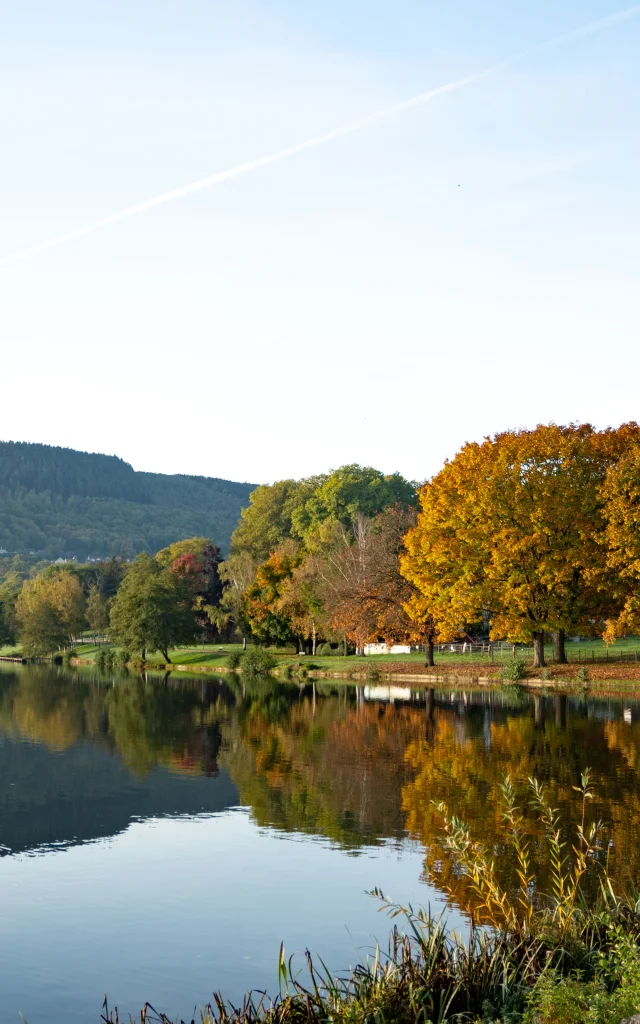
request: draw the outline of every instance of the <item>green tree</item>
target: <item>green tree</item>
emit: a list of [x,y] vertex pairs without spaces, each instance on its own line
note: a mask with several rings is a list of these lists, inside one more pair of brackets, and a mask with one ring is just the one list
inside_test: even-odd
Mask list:
[[23,581],[19,573],[11,571],[7,574],[0,584],[0,646],[14,644],[16,639],[15,606]]
[[18,634],[26,654],[30,656],[45,655],[68,644],[81,629],[84,622],[84,598],[80,584],[70,571],[58,570],[54,572],[46,571],[32,580],[25,580],[17,599],[15,614]]
[[339,468],[320,481],[303,505],[294,510],[292,517],[293,534],[312,546],[323,523],[338,522],[348,529],[354,525],[357,515],[371,519],[386,509],[398,505],[404,507],[415,506],[417,499],[415,487],[398,473],[387,475],[373,468],[351,464]]
[[244,595],[255,579],[257,566],[256,562],[248,551],[239,551],[220,564],[219,573],[223,588],[222,594],[219,604],[219,630],[232,625],[243,638],[246,646],[246,639],[251,631],[249,622],[245,613],[244,600]]
[[90,586],[86,604],[86,617],[89,627],[96,632],[103,632],[109,627],[109,611],[108,602],[98,586],[94,584]]
[[248,507],[242,510],[240,522],[231,539],[231,554],[247,553],[258,563],[264,561],[282,543],[294,535],[293,521],[294,515],[313,494],[319,478],[299,481],[287,480],[278,481],[271,485],[261,485],[251,492]]
[[168,647],[190,642],[198,633],[191,589],[183,576],[159,565],[157,560],[143,553],[132,562],[113,602],[110,615],[110,634],[113,640],[127,650],[139,651],[144,660],[147,651],[160,651],[169,663]]

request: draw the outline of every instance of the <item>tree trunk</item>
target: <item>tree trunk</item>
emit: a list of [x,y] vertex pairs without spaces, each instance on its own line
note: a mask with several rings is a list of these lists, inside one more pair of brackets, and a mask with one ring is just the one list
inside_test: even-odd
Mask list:
[[141,651],[141,660],[144,662],[146,659],[146,649],[144,646]]
[[312,628],[312,657],[315,657],[316,653],[316,630],[315,623],[313,623]]
[[537,631],[533,635],[534,657],[533,668],[542,668],[545,666],[544,647],[544,632]]
[[544,697],[538,695],[534,695],[534,721],[536,729],[544,729],[545,721],[545,708]]
[[246,651],[247,647],[247,641],[246,636],[243,636],[242,647],[243,645],[243,651]]
[[165,659],[165,662],[170,664],[172,663],[168,653],[168,649],[163,647],[162,652],[162,653]]
[[347,633],[343,633],[344,653],[344,657],[348,656],[348,648],[346,634]]
[[425,667],[434,667],[435,664],[434,659],[434,644],[432,639],[428,639],[425,644]]
[[564,628],[553,633],[554,657],[554,661],[559,664],[566,664],[567,662],[565,647],[565,633]]
[[429,720],[433,720],[434,715],[435,701],[435,691],[432,689],[428,689],[426,695],[426,704],[427,716]]
[[567,699],[566,695],[556,695],[554,699],[555,707],[555,714],[556,724],[560,729],[564,730],[566,727]]

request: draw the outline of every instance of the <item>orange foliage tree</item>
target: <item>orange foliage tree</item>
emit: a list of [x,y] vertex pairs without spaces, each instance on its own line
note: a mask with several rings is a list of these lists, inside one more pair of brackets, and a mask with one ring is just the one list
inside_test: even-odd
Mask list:
[[598,434],[590,424],[562,426],[550,425],[528,430],[501,433],[478,444],[468,444],[422,489],[418,523],[405,540],[407,553],[401,560],[403,574],[417,588],[441,628],[462,631],[465,622],[477,620],[484,611],[491,614],[491,636],[534,643],[534,666],[544,666],[544,633],[602,631],[612,597],[601,584],[605,553],[597,537],[604,524],[602,486],[607,469],[638,433],[636,424]]
[[615,464],[611,465],[601,490],[606,524],[602,539],[606,554],[606,567],[601,576],[601,586],[609,591],[618,605],[606,623],[605,638],[609,643],[624,632],[637,630],[640,625],[640,441],[636,440]]

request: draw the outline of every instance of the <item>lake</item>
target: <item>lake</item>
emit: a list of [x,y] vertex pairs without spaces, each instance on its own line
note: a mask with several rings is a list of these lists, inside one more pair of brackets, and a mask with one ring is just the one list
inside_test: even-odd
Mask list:
[[[333,970],[345,969],[387,938],[390,923],[369,891],[377,886],[396,901],[446,909],[445,886],[452,890],[446,915],[453,927],[464,928],[465,885],[449,861],[442,841],[442,820],[434,802],[443,800],[494,848],[505,885],[513,884],[512,866],[502,852],[499,785],[508,771],[516,782],[537,775],[566,819],[577,816],[573,787],[589,765],[597,789],[592,813],[607,824],[604,854],[620,887],[640,877],[640,701],[629,699],[529,695],[517,689],[424,692],[384,686],[303,685],[257,680],[170,677],[116,679],[90,672],[4,665],[0,671],[0,1020],[76,1024],[98,1021],[104,993],[122,1014],[136,1013],[147,999],[159,1010],[191,1019],[195,1005],[208,1002],[214,989],[237,1001],[248,987],[276,992],[278,949],[319,953]],[[532,854],[541,890],[547,883],[549,866],[534,821],[530,822]]]

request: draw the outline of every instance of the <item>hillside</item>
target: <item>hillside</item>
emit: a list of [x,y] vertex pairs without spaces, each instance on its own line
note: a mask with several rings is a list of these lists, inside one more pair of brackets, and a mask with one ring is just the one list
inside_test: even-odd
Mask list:
[[137,472],[121,458],[23,442],[0,442],[0,547],[10,552],[34,553],[43,558],[74,557],[81,559],[123,554],[129,556],[144,550],[155,551],[177,539],[197,535],[208,536],[225,551],[253,485],[214,478]]

